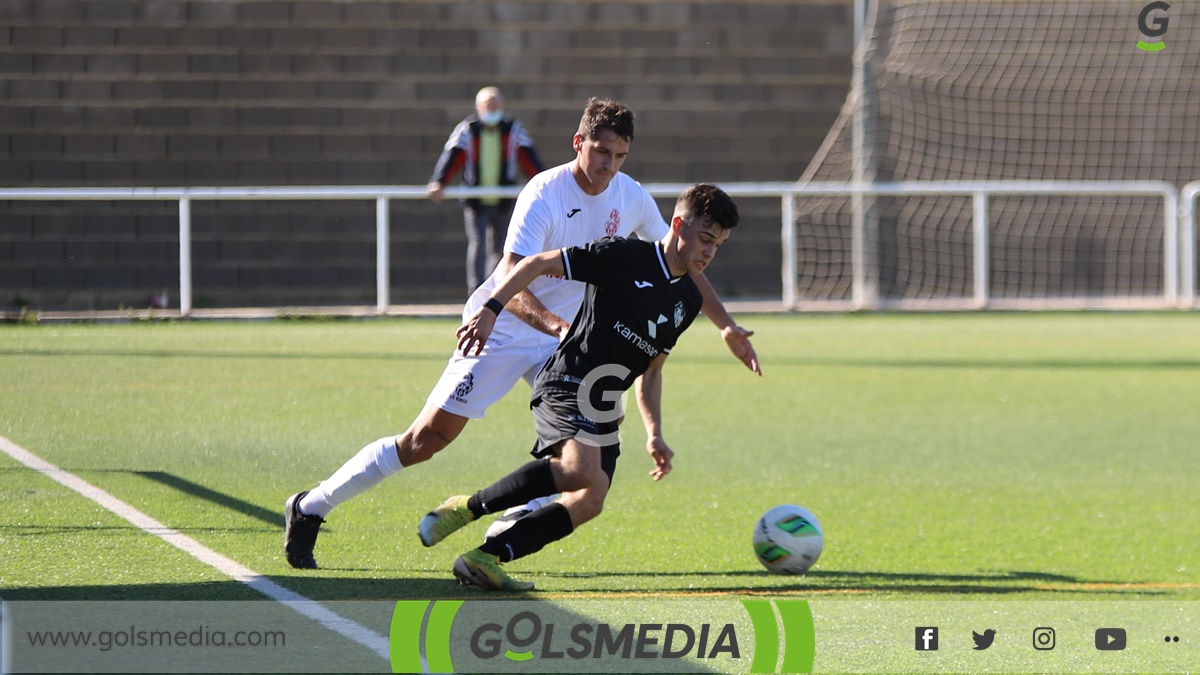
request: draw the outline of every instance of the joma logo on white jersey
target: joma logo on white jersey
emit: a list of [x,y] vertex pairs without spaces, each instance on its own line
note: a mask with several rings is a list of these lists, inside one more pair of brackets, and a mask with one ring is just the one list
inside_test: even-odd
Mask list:
[[653,358],[659,354],[659,350],[641,336],[618,320],[613,327],[616,332],[635,346]]

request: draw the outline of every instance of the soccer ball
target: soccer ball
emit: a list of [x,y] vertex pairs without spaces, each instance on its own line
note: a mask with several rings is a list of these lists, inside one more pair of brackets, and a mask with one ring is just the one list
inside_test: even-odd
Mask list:
[[754,550],[759,561],[772,573],[801,575],[805,573],[818,559],[823,549],[823,531],[815,516],[806,509],[795,505],[781,505],[771,509],[758,520],[753,535]]

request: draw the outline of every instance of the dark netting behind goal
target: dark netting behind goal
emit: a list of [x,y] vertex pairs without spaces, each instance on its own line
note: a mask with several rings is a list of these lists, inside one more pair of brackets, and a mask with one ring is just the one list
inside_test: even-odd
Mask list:
[[[1200,11],[1176,2],[1165,14],[1171,21],[1160,52],[1138,50],[1138,16],[1145,2],[874,0],[865,44],[858,57],[866,64],[867,95],[850,94],[836,125],[800,181],[851,181],[855,175],[854,129],[863,128],[862,177],[876,181],[1015,180],[1163,180],[1180,186],[1200,176]],[[1164,294],[1164,206],[1160,197],[1114,196],[1012,196],[991,198],[987,293],[1000,306],[1137,304],[1158,302]],[[970,196],[910,197],[868,199],[868,271],[881,305],[953,303],[973,295],[972,202]],[[800,197],[797,202],[798,304],[849,301],[852,293],[851,199]]]

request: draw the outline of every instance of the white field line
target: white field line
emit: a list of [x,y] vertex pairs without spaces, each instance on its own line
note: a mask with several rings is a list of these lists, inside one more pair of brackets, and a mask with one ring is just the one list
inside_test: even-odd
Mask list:
[[383,659],[390,661],[388,638],[377,634],[366,627],[343,617],[312,600],[283,587],[249,568],[209,548],[192,538],[168,527],[107,492],[94,486],[70,472],[63,470],[33,454],[0,435],[0,450],[25,466],[78,493],[129,522],[144,532],[158,537],[204,563],[331,630],[367,648]]

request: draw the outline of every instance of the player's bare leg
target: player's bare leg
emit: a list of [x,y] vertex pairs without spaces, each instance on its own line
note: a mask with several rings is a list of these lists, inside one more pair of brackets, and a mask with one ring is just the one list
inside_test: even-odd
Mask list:
[[[471,498],[454,502],[453,507],[469,510],[467,503],[473,500],[477,504],[503,502],[506,490],[501,489],[501,494],[495,494],[495,489],[523,484],[533,487],[539,483],[532,477],[540,472],[544,478],[553,478],[553,488],[564,490],[561,499],[557,502],[534,511],[516,521],[511,528],[488,540],[480,547],[461,556],[455,563],[454,572],[460,582],[479,586],[487,590],[527,590],[533,586],[512,580],[501,568],[502,563],[535,553],[548,544],[568,536],[578,526],[598,516],[602,509],[610,484],[609,478],[603,467],[601,448],[581,443],[573,439],[564,442],[555,449],[556,457],[531,463]],[[518,496],[512,492],[507,492],[510,498]]]
[[397,454],[402,465],[408,467],[428,460],[452,443],[461,433],[470,419],[446,411],[433,405],[427,405],[405,433],[397,438]]
[[382,438],[366,446],[327,479],[311,490],[299,493],[289,498],[285,506],[285,557],[290,565],[299,568],[317,568],[313,552],[321,523],[334,508],[364,492],[406,467],[428,460],[453,442],[467,425],[468,418],[447,412],[433,405],[427,405],[405,433],[399,436]]
[[600,515],[609,489],[609,484],[606,478],[584,489],[564,493],[558,503],[562,504],[571,516],[572,525],[575,529]]

